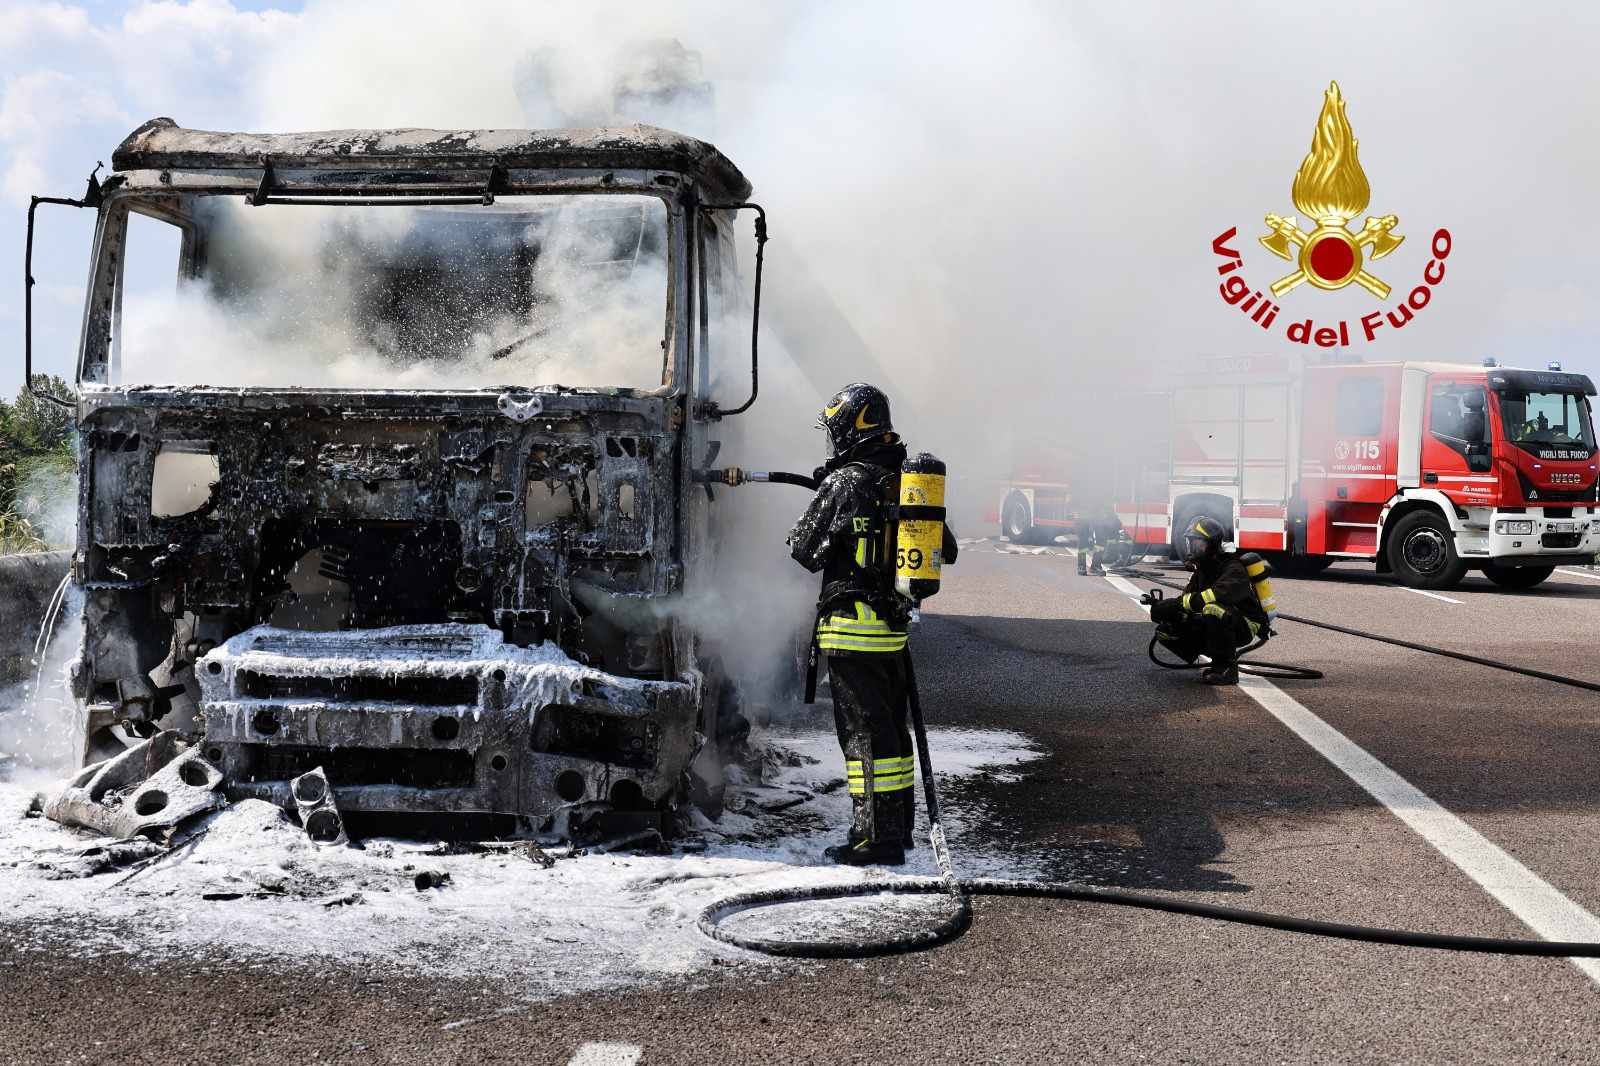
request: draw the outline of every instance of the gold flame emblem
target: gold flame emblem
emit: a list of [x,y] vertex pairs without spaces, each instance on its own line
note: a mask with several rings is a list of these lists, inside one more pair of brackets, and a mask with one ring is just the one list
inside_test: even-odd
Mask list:
[[1351,233],[1346,224],[1367,208],[1371,190],[1358,158],[1358,144],[1345,112],[1345,101],[1336,82],[1329,83],[1311,147],[1294,178],[1291,195],[1297,210],[1317,224],[1312,232],[1303,231],[1296,220],[1269,213],[1264,219],[1272,232],[1259,238],[1262,245],[1284,260],[1297,261],[1298,269],[1270,285],[1273,296],[1281,296],[1306,281],[1323,290],[1337,290],[1355,282],[1382,299],[1389,297],[1391,287],[1363,269],[1363,248],[1371,246],[1370,259],[1379,260],[1395,250],[1405,238],[1393,232],[1398,216],[1367,217],[1360,232]]

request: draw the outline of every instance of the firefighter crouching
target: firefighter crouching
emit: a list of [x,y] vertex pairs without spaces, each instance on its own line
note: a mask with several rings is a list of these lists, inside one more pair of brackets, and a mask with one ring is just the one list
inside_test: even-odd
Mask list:
[[[905,659],[912,602],[895,590],[896,567],[890,506],[894,501],[907,449],[893,430],[887,395],[869,384],[847,385],[830,400],[816,423],[825,432],[829,458],[818,471],[818,492],[787,538],[794,558],[809,571],[824,574],[814,633],[814,654],[826,654],[837,732],[844,756],[853,815],[846,843],[826,849],[828,859],[850,865],[891,865],[903,863],[912,840],[916,754],[908,727]],[[947,526],[942,533],[942,563],[953,563],[958,549]]]
[[1203,653],[1212,661],[1202,674],[1203,682],[1214,685],[1238,684],[1238,649],[1270,635],[1269,604],[1264,605],[1257,590],[1257,581],[1265,582],[1265,565],[1256,556],[1222,552],[1225,529],[1216,520],[1202,515],[1190,524],[1184,534],[1184,563],[1193,573],[1182,594],[1152,603],[1150,613],[1160,644],[1191,664]]

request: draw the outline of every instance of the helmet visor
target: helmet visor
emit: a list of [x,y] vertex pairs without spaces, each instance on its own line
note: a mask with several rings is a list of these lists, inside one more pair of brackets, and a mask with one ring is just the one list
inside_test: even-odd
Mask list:
[[822,432],[824,439],[824,451],[826,458],[831,459],[835,457],[835,441],[832,433],[825,423],[819,418],[816,423],[816,427]]
[[1210,546],[1210,541],[1203,537],[1190,535],[1185,538],[1185,558],[1190,559],[1200,558],[1207,554]]

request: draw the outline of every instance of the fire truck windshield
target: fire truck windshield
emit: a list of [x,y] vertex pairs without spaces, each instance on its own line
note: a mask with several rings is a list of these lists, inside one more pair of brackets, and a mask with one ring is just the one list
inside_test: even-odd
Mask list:
[[1551,445],[1584,450],[1584,459],[1595,450],[1595,442],[1590,410],[1586,397],[1569,393],[1543,392],[1502,392],[1500,396],[1502,422],[1508,439],[1511,443],[1528,446]]

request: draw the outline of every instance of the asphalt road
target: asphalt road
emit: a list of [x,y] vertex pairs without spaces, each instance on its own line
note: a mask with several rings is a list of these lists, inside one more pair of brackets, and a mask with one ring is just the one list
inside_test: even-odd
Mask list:
[[[503,986],[410,979],[393,971],[259,968],[221,958],[178,963],[20,951],[0,923],[0,1057],[9,1062],[799,1063],[1326,1062],[1600,1062],[1600,981],[1569,961],[1466,955],[1356,944],[1101,906],[982,899],[974,929],[958,943],[914,956],[854,963],[728,965],[688,983],[530,1004]],[[1322,919],[1491,936],[1531,937],[1529,921],[1600,929],[1599,696],[1285,622],[1267,657],[1317,666],[1326,680],[1216,691],[1149,666],[1144,653],[1150,627],[1136,603],[1108,580],[1078,576],[1065,553],[1007,554],[986,543],[966,550],[915,641],[925,703],[936,724],[1017,729],[1049,753],[1015,778],[968,785],[1000,818],[980,831],[1047,858],[1048,874]],[[1277,581],[1283,610],[1600,682],[1592,636],[1600,620],[1600,576],[1576,570],[1530,593],[1505,593],[1477,577],[1440,599],[1391,586],[1353,565],[1314,579]],[[1324,731],[1319,752],[1270,710]],[[1341,760],[1386,796],[1386,805],[1334,763]]]

